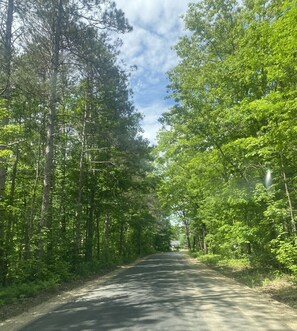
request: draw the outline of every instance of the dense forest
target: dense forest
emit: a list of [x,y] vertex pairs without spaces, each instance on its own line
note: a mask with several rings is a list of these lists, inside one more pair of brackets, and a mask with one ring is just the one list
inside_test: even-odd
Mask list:
[[142,137],[140,123],[142,116],[135,108],[129,82],[130,70],[119,59],[121,48],[121,35],[132,30],[123,12],[110,0],[0,0],[0,291],[0,306],[4,301],[5,289],[28,284],[36,291],[115,264],[157,251],[169,250],[170,239],[179,239],[169,219],[181,224],[186,246],[191,250],[227,258],[247,258],[253,265],[270,266],[297,275],[297,46],[297,0],[203,0],[190,5],[184,19],[186,31],[175,47],[180,62],[168,73],[170,98],[176,103],[160,118],[163,127],[158,136],[158,145],[153,147]]
[[0,287],[33,282],[56,283],[73,278],[76,273],[82,275],[113,263],[130,260],[141,255],[168,248],[169,238],[169,222],[163,219],[155,190],[157,180],[152,174],[153,165],[149,143],[142,138],[140,124],[141,116],[135,108],[129,85],[129,70],[118,59],[121,43],[120,34],[128,32],[132,29],[121,10],[111,0],[27,0],[0,0],[0,108]]
[[164,126],[159,135],[159,143],[156,153],[161,181],[158,190],[163,206],[184,226],[187,244],[191,249],[228,258],[247,258],[253,263],[279,268],[297,275],[297,235],[296,224],[297,190],[297,6],[296,0],[202,0],[195,4],[191,4],[184,18],[187,34],[181,38],[175,48],[180,61],[169,73],[171,98],[175,99],[175,104],[161,119]]

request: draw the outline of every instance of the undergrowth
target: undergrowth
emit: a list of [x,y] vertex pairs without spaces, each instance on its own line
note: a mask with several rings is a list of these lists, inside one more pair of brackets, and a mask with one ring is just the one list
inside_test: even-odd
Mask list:
[[[123,264],[117,261],[117,263],[104,263],[100,262],[86,263],[81,263],[71,272],[63,273],[63,275],[51,273],[45,274],[43,280],[37,279],[35,280],[27,279],[27,281],[20,282],[4,287],[0,285],[0,308],[6,305],[18,303],[20,301],[26,298],[31,298],[43,293],[54,293],[61,289],[77,282],[86,280],[106,273],[115,269],[118,265]],[[133,261],[129,260],[122,263],[124,264]]]
[[43,291],[54,291],[58,289],[59,283],[56,279],[50,279],[48,280],[32,282],[24,284],[20,284],[7,287],[0,287],[0,307],[6,304],[14,303],[21,299],[35,296],[39,293]]

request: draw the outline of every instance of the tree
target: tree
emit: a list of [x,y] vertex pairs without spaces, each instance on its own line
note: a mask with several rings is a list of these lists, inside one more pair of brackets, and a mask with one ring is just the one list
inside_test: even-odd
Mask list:
[[[1,43],[0,48],[3,59],[3,66],[1,66],[1,72],[3,75],[3,81],[1,85],[1,96],[4,101],[4,105],[1,104],[2,115],[0,119],[0,128],[5,130],[9,123],[11,95],[11,79],[12,57],[12,32],[14,8],[14,0],[9,0],[5,5],[5,17],[3,17],[5,23],[1,21],[1,26],[5,25],[1,30]],[[5,251],[5,219],[6,217],[3,202],[5,192],[7,173],[7,164],[6,164],[8,149],[7,141],[1,139],[0,142],[0,271],[0,283],[6,284],[7,261]]]
[[[297,34],[289,27],[296,18],[296,9],[292,2],[264,1],[218,1],[206,0],[196,4],[191,4],[184,21],[191,34],[181,38],[175,49],[181,61],[169,74],[172,96],[178,103],[161,119],[168,128],[160,134],[159,151],[163,168],[163,180],[160,187],[161,199],[167,200],[172,212],[187,213],[191,215],[193,229],[199,238],[204,230],[206,244],[211,252],[240,256],[246,254],[263,262],[276,263],[280,261],[285,268],[289,266],[288,254],[293,250],[296,239],[296,221],[293,207],[296,203],[294,166],[295,160],[295,100],[296,80],[295,69],[296,60],[293,49]],[[267,189],[263,186],[263,179],[268,168],[273,172],[273,186]],[[286,40],[286,45],[279,45],[278,39]],[[182,203],[182,197],[186,197],[187,203]]]
[[[15,26],[22,26],[11,69],[11,89],[9,109],[4,101],[0,119],[10,117],[9,125],[0,126],[1,143],[8,147],[0,156],[5,159],[5,192],[0,203],[5,216],[0,221],[0,244],[1,284],[10,284],[49,280],[54,283],[71,278],[74,273],[85,273],[98,270],[102,265],[131,259],[164,246],[166,240],[160,233],[168,228],[163,223],[163,217],[154,192],[156,183],[150,176],[152,169],[151,149],[146,141],[142,139],[140,125],[141,116],[134,107],[128,81],[130,75],[119,65],[118,56],[120,41],[114,39],[115,33],[124,33],[131,29],[122,11],[117,9],[113,1],[77,1],[55,0],[47,2],[39,1],[15,2],[14,12]],[[1,67],[5,68],[4,63],[4,45],[1,49]]]

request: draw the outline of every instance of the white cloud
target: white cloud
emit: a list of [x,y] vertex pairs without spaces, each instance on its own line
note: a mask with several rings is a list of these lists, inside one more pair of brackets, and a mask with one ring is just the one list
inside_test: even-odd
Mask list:
[[157,132],[161,129],[161,125],[158,121],[162,114],[163,113],[167,111],[169,107],[165,102],[157,101],[156,102],[151,104],[147,106],[141,107],[138,109],[141,113],[145,114],[145,117],[142,122],[142,126],[144,130],[143,136],[149,140],[152,144],[156,144],[156,140]]
[[122,36],[123,44],[121,52],[123,60],[130,66],[136,65],[139,69],[132,76],[131,80],[136,102],[136,107],[146,116],[143,122],[144,136],[154,143],[156,132],[161,127],[157,120],[163,111],[167,110],[166,103],[163,101],[166,96],[166,72],[177,64],[177,58],[175,52],[171,49],[177,42],[179,37],[184,34],[181,16],[185,14],[189,3],[197,1],[157,0],[116,0],[117,6],[123,10],[127,19],[133,27],[133,31],[127,34]]
[[[175,55],[171,48],[176,43],[179,36],[183,34],[182,27],[182,23],[180,16],[185,13],[187,6],[187,1],[181,1],[177,2],[162,0],[135,0],[131,1],[123,0],[117,0],[118,7],[123,9],[127,18],[134,28],[132,32],[123,36],[124,45],[122,52],[128,61],[134,60],[139,65],[151,67],[155,66],[155,68],[162,72],[168,70],[168,65],[156,67],[156,65],[167,64],[166,60],[170,57],[172,63],[172,59]],[[142,62],[138,53],[142,51]]]

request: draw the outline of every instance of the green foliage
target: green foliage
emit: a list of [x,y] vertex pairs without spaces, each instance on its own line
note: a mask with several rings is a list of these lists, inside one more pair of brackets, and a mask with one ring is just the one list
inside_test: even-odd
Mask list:
[[[13,12],[13,27],[22,26],[24,30],[22,36],[11,36],[18,43],[11,48],[19,50],[5,57],[2,51],[6,46],[3,33],[0,42],[0,72],[5,71],[0,80],[0,90],[5,92],[0,104],[0,279],[2,303],[23,296],[35,295],[38,291],[78,277],[98,273],[124,261],[129,261],[158,250],[167,250],[171,236],[170,225],[164,215],[155,191],[159,179],[154,174],[153,160],[148,142],[142,138],[140,124],[141,116],[134,107],[128,81],[129,75],[118,61],[119,48],[111,42],[110,34],[129,32],[131,28],[122,11],[118,10],[114,2],[79,1],[75,2],[30,1],[15,8],[16,12],[22,9],[21,16]],[[3,12],[0,24],[4,31],[8,23]],[[57,7],[60,2],[63,8]]]
[[294,276],[297,276],[297,260],[296,243],[296,239],[294,238],[286,238],[285,240],[277,239],[272,240],[271,244],[272,246],[272,250],[276,257],[276,258],[282,266],[294,274]]
[[4,287],[0,287],[0,305],[10,304],[15,302],[20,299],[31,297],[34,297],[41,292],[48,291],[53,291],[57,288],[59,284],[55,278],[41,281],[29,282],[25,283],[3,288]]
[[[171,95],[177,104],[164,114],[162,120],[166,128],[160,133],[157,157],[162,178],[158,192],[164,205],[184,226],[185,232],[192,249],[232,259],[246,258],[254,264],[284,268],[294,273],[297,263],[295,257],[297,186],[296,157],[296,113],[296,29],[292,28],[297,15],[296,6],[290,1],[221,1],[203,0],[196,4],[191,4],[185,19],[186,28],[191,31],[188,35],[181,38],[175,48],[180,59],[179,64],[169,72]],[[269,170],[272,177],[265,185],[265,178]]]
[[202,261],[200,262],[206,263],[211,266],[216,266],[221,259],[222,257],[218,254],[209,254],[205,255],[198,252],[194,253],[190,253],[191,256],[200,260],[198,261]]

